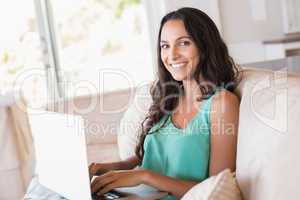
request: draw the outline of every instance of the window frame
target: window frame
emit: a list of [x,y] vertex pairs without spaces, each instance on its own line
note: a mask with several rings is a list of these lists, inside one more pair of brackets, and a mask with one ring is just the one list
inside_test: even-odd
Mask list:
[[34,0],[34,4],[35,6],[38,25],[40,38],[42,49],[46,74],[47,87],[48,97],[48,104],[50,104],[64,98],[65,97],[64,92],[62,85],[62,81],[61,77],[59,73],[61,68],[60,65],[59,54],[56,31],[54,23],[54,19],[52,10],[52,6],[50,0]]

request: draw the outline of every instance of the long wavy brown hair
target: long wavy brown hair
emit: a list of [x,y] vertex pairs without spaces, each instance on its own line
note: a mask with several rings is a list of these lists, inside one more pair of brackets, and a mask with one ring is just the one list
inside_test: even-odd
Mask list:
[[135,152],[138,158],[142,161],[144,154],[144,142],[147,134],[151,134],[149,130],[165,116],[169,114],[177,107],[179,98],[183,93],[182,81],[176,81],[167,70],[162,61],[161,56],[161,46],[160,48],[161,32],[163,27],[166,22],[170,20],[182,20],[183,23],[187,32],[194,42],[200,53],[200,60],[192,77],[196,80],[202,95],[199,101],[207,98],[215,93],[216,88],[222,87],[230,91],[234,90],[238,83],[239,71],[233,60],[229,55],[227,47],[220,35],[220,34],[215,24],[208,15],[198,9],[185,7],[169,13],[163,17],[160,26],[157,44],[158,78],[151,87],[150,92],[152,99],[152,103],[146,116],[141,125],[142,127],[142,132]]

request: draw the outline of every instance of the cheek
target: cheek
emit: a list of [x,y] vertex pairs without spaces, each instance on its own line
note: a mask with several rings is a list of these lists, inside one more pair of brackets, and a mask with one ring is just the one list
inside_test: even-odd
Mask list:
[[197,59],[195,58],[199,57],[199,53],[197,49],[196,48],[193,48],[189,49],[189,51],[185,52],[190,55],[190,59],[191,58]]
[[195,65],[198,65],[200,61],[200,59],[199,55],[196,55],[194,59]]
[[167,61],[167,55],[166,57],[165,53],[161,53],[160,57],[161,55],[161,59],[164,65],[168,64],[166,63]]
[[190,54],[190,59],[192,60],[193,64],[194,65],[198,65],[198,64],[200,60],[200,56],[198,52],[199,51],[191,51]]

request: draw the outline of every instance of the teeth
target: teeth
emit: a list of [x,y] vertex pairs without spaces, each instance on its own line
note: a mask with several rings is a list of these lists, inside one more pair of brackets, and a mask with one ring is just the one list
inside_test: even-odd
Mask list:
[[179,68],[184,66],[186,64],[184,63],[180,63],[176,64],[172,64],[170,65],[174,68]]

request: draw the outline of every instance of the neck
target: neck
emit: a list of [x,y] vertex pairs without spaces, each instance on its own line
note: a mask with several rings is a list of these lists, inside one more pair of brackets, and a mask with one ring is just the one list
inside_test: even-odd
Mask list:
[[183,81],[184,93],[184,99],[188,102],[195,102],[197,98],[201,96],[201,92],[197,83],[195,80],[185,80]]

